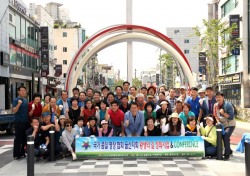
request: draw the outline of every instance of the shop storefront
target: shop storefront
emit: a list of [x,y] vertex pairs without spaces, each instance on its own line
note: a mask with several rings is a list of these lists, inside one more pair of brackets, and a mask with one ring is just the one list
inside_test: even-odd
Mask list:
[[234,105],[239,106],[241,102],[241,91],[242,77],[242,73],[234,73],[236,74],[228,75],[227,75],[219,77],[219,82],[220,90],[224,93],[226,100],[227,100],[233,103]]

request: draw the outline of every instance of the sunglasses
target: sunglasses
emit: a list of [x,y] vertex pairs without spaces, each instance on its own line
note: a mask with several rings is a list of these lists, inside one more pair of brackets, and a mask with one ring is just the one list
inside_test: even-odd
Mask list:
[[66,127],[71,127],[72,125],[71,124],[67,124]]

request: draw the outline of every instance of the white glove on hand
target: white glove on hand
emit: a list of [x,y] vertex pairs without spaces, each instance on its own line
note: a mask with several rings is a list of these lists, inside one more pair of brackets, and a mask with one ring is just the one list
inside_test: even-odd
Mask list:
[[144,131],[147,132],[147,126],[144,126]]
[[76,154],[73,152],[72,153],[72,160],[76,160],[77,158]]
[[32,110],[36,109],[35,108],[35,104],[34,103],[30,106],[32,106]]
[[161,121],[161,125],[164,126],[165,126],[166,122],[166,118],[162,118]]
[[201,136],[201,137],[204,141],[205,137],[205,136]]
[[59,105],[59,110],[62,110],[63,109],[63,105]]

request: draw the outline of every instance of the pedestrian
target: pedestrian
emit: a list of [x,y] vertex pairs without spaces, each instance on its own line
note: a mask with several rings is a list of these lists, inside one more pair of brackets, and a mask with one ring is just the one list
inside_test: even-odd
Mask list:
[[119,108],[119,104],[115,99],[112,103],[111,101],[111,109],[108,110],[108,112],[105,117],[105,120],[108,121],[110,120],[111,121],[111,125],[113,129],[113,136],[125,136],[124,127],[124,115],[123,110],[122,112]]
[[210,114],[205,118],[207,126],[205,128],[202,126],[200,127],[201,135],[202,139],[204,140],[205,150],[205,156],[210,156],[212,157],[216,156],[217,150],[217,136],[215,124],[216,123],[215,118],[212,114]]
[[169,119],[169,123],[165,125],[163,125],[162,129],[162,133],[167,135],[170,136],[185,136],[185,128],[183,124],[181,119],[179,117],[178,113],[172,113],[172,114]]
[[113,135],[113,131],[112,127],[109,126],[107,121],[106,120],[102,120],[101,123],[101,128],[99,128],[99,137],[112,137]]
[[214,104],[214,115],[218,123],[223,125],[225,133],[222,137],[223,137],[224,147],[225,147],[224,160],[229,160],[230,156],[230,155],[232,152],[230,145],[230,138],[236,126],[236,123],[234,113],[234,109],[231,103],[224,100],[224,94],[221,92],[217,92],[215,98],[216,96],[216,102],[218,102]]
[[124,124],[126,135],[127,136],[131,137],[132,136],[140,136],[143,130],[144,124],[145,124],[144,119],[144,113],[138,109],[138,107],[137,103],[133,102],[132,101],[130,111],[126,112],[125,115],[124,120]]
[[21,158],[25,157],[25,153],[26,139],[26,131],[30,125],[29,126],[28,119],[28,102],[25,98],[27,93],[26,88],[25,86],[21,86],[17,88],[18,92],[18,97],[13,100],[13,112],[15,115],[15,136],[14,143],[13,156],[15,160],[21,159]]

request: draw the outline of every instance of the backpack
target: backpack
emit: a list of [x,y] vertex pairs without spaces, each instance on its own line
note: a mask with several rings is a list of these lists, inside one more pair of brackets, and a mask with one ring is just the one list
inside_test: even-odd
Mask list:
[[238,114],[236,106],[232,103],[231,102],[232,107],[233,105],[234,113],[235,118]]

